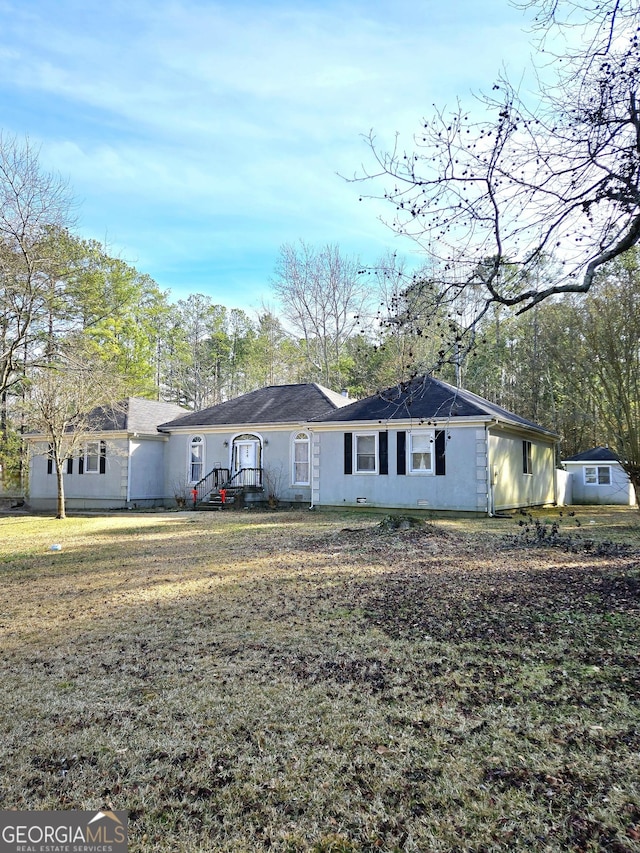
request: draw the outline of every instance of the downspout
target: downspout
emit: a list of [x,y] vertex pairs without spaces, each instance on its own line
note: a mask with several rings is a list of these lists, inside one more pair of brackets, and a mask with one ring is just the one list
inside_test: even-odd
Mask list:
[[314,437],[313,430],[307,428],[309,435],[309,458],[310,490],[310,505],[308,509],[310,511],[315,510],[314,497],[314,477],[313,454],[313,439]]
[[131,471],[132,449],[132,440],[129,436],[128,441],[127,466],[127,477],[126,500],[127,508],[129,508],[131,497]]

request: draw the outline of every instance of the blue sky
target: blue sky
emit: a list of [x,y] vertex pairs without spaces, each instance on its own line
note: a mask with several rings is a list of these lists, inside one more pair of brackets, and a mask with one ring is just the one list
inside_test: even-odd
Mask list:
[[194,291],[208,294],[216,302],[249,310],[270,299],[269,284],[281,244],[302,240],[311,244],[337,243],[343,252],[371,265],[390,248],[408,255],[413,247],[396,237],[377,219],[386,209],[375,201],[358,202],[360,187],[342,180],[372,162],[362,135],[373,129],[381,142],[391,145],[397,131],[408,146],[421,118],[431,114],[433,105],[455,107],[457,97],[471,104],[473,92],[488,91],[503,66],[516,78],[530,62],[531,41],[523,14],[504,0],[407,0],[209,2],[205,0],[0,0],[0,97],[3,132],[28,138],[40,148],[40,164],[67,177],[79,202],[77,232],[106,242],[108,249],[150,275],[177,300]]

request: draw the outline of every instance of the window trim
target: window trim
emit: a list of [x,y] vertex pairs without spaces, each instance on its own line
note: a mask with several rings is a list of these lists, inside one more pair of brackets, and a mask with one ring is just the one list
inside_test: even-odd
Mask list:
[[522,474],[528,476],[533,476],[533,446],[531,441],[523,438],[522,447]]
[[[583,481],[585,486],[611,486],[612,482],[612,465],[600,465],[596,464],[594,465],[585,465],[583,469]],[[608,482],[600,482],[600,470],[608,470]],[[591,481],[587,480],[587,470],[594,470],[595,481]]]
[[[408,475],[417,476],[431,476],[435,475],[435,430],[409,430],[408,435],[409,439],[406,443],[407,461],[406,470]],[[429,451],[430,459],[430,464],[428,468],[413,468],[413,457],[414,453],[413,446],[414,437],[421,437],[426,436],[430,447]]]
[[[311,457],[310,448],[311,444],[309,431],[304,430],[292,433],[291,450],[291,483],[295,486],[309,486],[311,481]],[[306,480],[300,480],[296,479],[296,466],[302,464],[306,464],[307,470],[307,476]],[[306,446],[306,462],[301,462],[296,459],[296,448],[299,446]]]
[[[377,475],[379,472],[379,431],[368,431],[366,432],[357,432],[353,433],[353,473],[359,475]],[[373,469],[359,469],[358,464],[359,456],[364,454],[358,454],[358,441],[362,438],[374,438],[374,444],[373,455],[374,465]],[[367,454],[368,458],[371,454]]]
[[[86,442],[84,449],[84,459],[83,470],[84,474],[100,474],[100,461],[102,453],[102,446],[100,440],[92,440]],[[95,468],[89,466],[89,461],[95,459]],[[92,447],[96,448],[95,452],[91,452]]]
[[[204,435],[200,434],[194,434],[189,437],[187,448],[187,482],[191,484],[199,482],[204,475],[205,465],[205,453],[206,445]],[[192,456],[192,452],[194,444],[200,447],[202,452],[199,463],[194,463]],[[193,468],[194,464],[200,464],[200,476],[196,479],[193,478]]]

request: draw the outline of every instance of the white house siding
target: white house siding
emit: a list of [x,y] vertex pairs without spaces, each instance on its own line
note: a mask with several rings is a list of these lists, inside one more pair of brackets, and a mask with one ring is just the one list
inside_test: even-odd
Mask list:
[[161,436],[131,438],[129,444],[129,462],[128,483],[126,466],[122,466],[122,472],[125,478],[120,490],[128,497],[128,504],[131,508],[159,505],[167,503],[167,495],[164,484],[165,480],[164,473],[166,451],[168,444],[166,437]]
[[[489,448],[491,471],[493,482],[493,507],[495,511],[531,506],[537,506],[554,503],[556,499],[555,488],[555,465],[554,442],[520,432],[514,434],[506,429],[492,428],[489,439]],[[526,474],[523,470],[523,441],[530,441],[532,453],[532,474]]]
[[[185,488],[188,494],[192,484],[187,482],[190,439],[195,435],[201,435],[204,440],[204,457],[203,476],[217,467],[230,469],[232,462],[232,446],[234,438],[240,435],[251,434],[260,438],[262,446],[262,467],[274,490],[277,498],[281,501],[307,504],[311,502],[311,485],[293,484],[293,436],[301,431],[310,432],[301,426],[292,424],[276,429],[270,426],[233,427],[229,428],[195,427],[188,431],[171,432],[166,458],[165,491],[171,498]],[[267,497],[266,482],[263,498]]]
[[[128,442],[126,438],[116,439],[106,439],[106,460],[105,473],[79,473],[78,458],[73,459],[73,472],[67,475],[65,463],[64,484],[66,509],[71,510],[120,508],[126,506],[127,458]],[[43,454],[46,444],[37,445],[30,462],[30,482],[29,505],[35,510],[49,511],[56,508],[57,498],[57,481],[55,473],[47,474],[47,459]],[[101,440],[99,435],[92,435],[90,440]]]
[[556,468],[555,472],[556,478],[556,484],[557,494],[556,501],[558,506],[563,506],[572,504],[572,482],[573,478],[571,473],[565,470]]
[[[301,432],[307,433],[311,439],[310,431],[300,426],[290,426],[285,429],[262,429],[259,434],[263,436],[263,457],[262,462],[265,475],[265,498],[269,485],[275,487],[275,496],[281,501],[287,503],[311,504],[311,486],[310,482],[305,485],[293,484],[293,439],[295,435]],[[312,445],[310,440],[309,449],[309,476],[312,471]]]
[[189,449],[192,436],[201,434],[204,438],[204,461],[203,474],[208,473],[213,467],[228,467],[230,451],[223,446],[223,442],[230,439],[230,434],[226,432],[211,434],[207,434],[204,429],[195,427],[188,432],[179,432],[171,433],[166,454],[165,475],[165,492],[170,500],[180,495],[189,498],[189,491],[192,484],[188,481],[189,463]]
[[[636,504],[634,491],[627,474],[619,463],[612,461],[579,462],[564,462],[566,469],[572,476],[572,504],[601,505],[623,505],[632,506]],[[611,470],[611,484],[585,484],[585,467],[603,467],[608,465]]]
[[[388,429],[375,425],[345,423],[337,430],[318,429],[321,464],[321,475],[318,485],[318,506],[369,506],[385,508],[487,512],[487,483],[486,450],[478,444],[484,445],[484,429],[478,430],[475,425],[446,428],[446,475],[408,473],[397,475],[396,447],[399,430],[409,432],[412,425],[394,424]],[[344,432],[375,432],[388,433],[388,474],[344,474]],[[423,431],[427,427],[414,425],[414,429]]]

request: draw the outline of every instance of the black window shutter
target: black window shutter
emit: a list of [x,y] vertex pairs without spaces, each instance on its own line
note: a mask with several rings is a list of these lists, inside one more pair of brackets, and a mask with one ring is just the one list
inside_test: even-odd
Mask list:
[[397,438],[396,452],[397,462],[397,475],[406,475],[406,431],[397,431]]
[[446,438],[444,430],[436,430],[435,437],[435,475],[446,475]]
[[379,440],[378,444],[379,456],[379,473],[382,475],[388,475],[388,432],[379,432]]
[[352,442],[352,433],[349,432],[344,434],[344,474],[352,474],[353,469],[352,450],[353,445]]
[[79,455],[78,460],[78,474],[82,475],[83,473],[84,475],[84,457],[83,455]]
[[70,476],[73,472],[73,457],[68,457],[67,460],[66,473]]
[[100,447],[99,470],[99,474],[106,474],[106,441],[100,441]]

